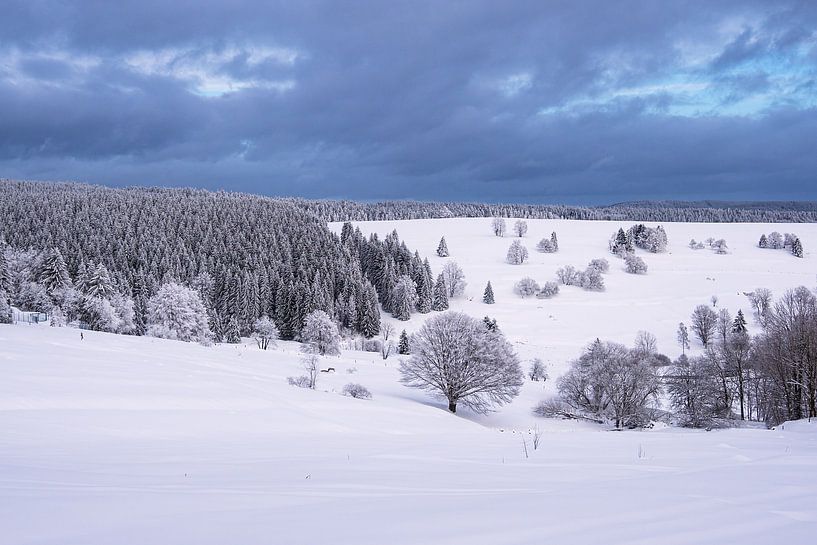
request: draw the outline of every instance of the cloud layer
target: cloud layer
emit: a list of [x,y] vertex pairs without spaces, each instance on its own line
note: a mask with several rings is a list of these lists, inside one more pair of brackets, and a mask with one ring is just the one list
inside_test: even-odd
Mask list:
[[433,2],[100,1],[64,2],[7,1],[0,27],[0,177],[81,180],[111,184],[188,185],[275,194],[368,199],[396,198],[593,203],[646,198],[729,198],[764,199],[817,198],[817,6],[810,2]]

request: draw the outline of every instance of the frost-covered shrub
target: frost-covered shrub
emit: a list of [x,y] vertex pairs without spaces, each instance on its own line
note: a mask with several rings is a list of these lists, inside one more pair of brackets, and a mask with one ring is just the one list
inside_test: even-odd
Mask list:
[[598,258],[590,261],[588,265],[588,269],[593,269],[601,273],[607,273],[609,270],[609,263],[606,259],[602,258]]
[[382,347],[380,340],[376,339],[364,339],[363,344],[363,350],[367,352],[380,352]]
[[560,268],[556,272],[557,278],[559,282],[565,285],[577,285],[580,279],[580,273],[572,266],[568,265]]
[[542,238],[537,245],[537,250],[544,253],[553,253],[557,252],[557,248],[549,238]]
[[712,247],[715,252],[722,255],[728,253],[728,247],[726,241],[723,239],[718,239],[712,243]]
[[326,312],[317,309],[305,317],[304,322],[304,326],[301,331],[300,337],[302,344],[302,350],[305,352],[322,355],[340,355],[340,338],[336,324],[332,320]]
[[23,282],[17,294],[16,300],[14,302],[19,309],[25,311],[48,312],[53,304],[47,292],[45,287],[40,284],[33,282]]
[[364,386],[360,384],[353,383],[349,383],[344,386],[342,391],[343,395],[351,397],[357,399],[371,399],[372,395],[368,389]]
[[647,270],[647,266],[645,262],[639,257],[633,254],[627,254],[625,257],[625,268],[626,272],[633,274],[646,274]]
[[586,290],[593,291],[602,291],[605,289],[604,280],[601,274],[597,269],[588,267],[586,270],[579,274],[578,285]]
[[539,291],[540,287],[537,282],[533,278],[525,277],[516,283],[514,287],[514,292],[520,296],[524,298],[530,297],[535,295]]
[[202,342],[211,336],[206,308],[198,292],[185,286],[174,283],[169,283],[162,286],[157,293],[148,301],[147,334],[156,337],[178,340],[189,342],[194,341]]
[[310,386],[311,382],[309,377],[303,375],[295,377],[287,377],[287,381],[289,385],[298,387],[303,388],[313,388]]
[[511,264],[522,264],[528,257],[528,251],[526,247],[518,240],[514,240],[508,250],[506,257],[506,261]]
[[559,293],[559,285],[555,282],[549,281],[544,284],[536,295],[537,298],[551,298]]
[[701,249],[703,249],[705,245],[704,244],[703,242],[697,242],[694,238],[690,240],[689,245],[690,249],[696,250]]

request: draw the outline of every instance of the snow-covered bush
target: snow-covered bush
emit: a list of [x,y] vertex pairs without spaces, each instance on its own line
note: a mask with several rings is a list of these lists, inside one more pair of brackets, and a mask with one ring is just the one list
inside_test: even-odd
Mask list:
[[542,238],[537,245],[537,250],[544,253],[554,253],[557,251],[549,238]]
[[524,298],[530,297],[535,295],[540,289],[540,287],[534,279],[526,277],[517,282],[514,287],[514,292],[518,295]]
[[597,269],[589,267],[584,271],[580,273],[579,272],[578,285],[584,289],[590,291],[603,291],[605,288],[603,276]]
[[705,246],[703,242],[697,242],[694,238],[690,240],[689,245],[690,249],[696,250],[701,249],[703,249]]
[[514,232],[518,237],[522,237],[526,234],[528,230],[528,226],[526,221],[522,220],[517,220],[514,224],[513,228]]
[[509,264],[522,264],[528,257],[528,249],[518,240],[514,240],[507,251],[506,260]]
[[647,270],[647,266],[643,259],[633,254],[627,254],[625,257],[625,269],[627,273],[634,274],[646,274]]
[[712,247],[715,253],[723,255],[728,253],[728,247],[725,239],[718,239],[712,243]]
[[780,249],[784,248],[784,238],[778,231],[774,231],[769,234],[768,239],[768,243],[767,247],[771,249]]
[[306,316],[300,337],[302,343],[302,350],[305,352],[322,355],[340,355],[340,337],[336,325],[325,311],[317,310]]
[[351,397],[357,399],[371,399],[372,395],[368,389],[364,386],[360,384],[353,383],[349,383],[344,386],[342,391],[343,395]]
[[407,386],[427,390],[447,399],[449,411],[456,412],[459,402],[479,413],[487,412],[495,405],[509,402],[518,395],[524,381],[519,361],[510,344],[499,331],[490,331],[482,321],[470,317],[463,313],[449,311],[428,319],[419,331],[412,336],[412,353],[410,358],[402,360],[400,366],[401,382]]
[[382,342],[378,339],[364,339],[363,344],[363,350],[367,352],[380,352],[382,348]]
[[593,269],[601,273],[607,273],[609,270],[609,263],[606,259],[602,258],[598,258],[590,261],[588,265],[588,269]]
[[275,346],[280,336],[279,330],[273,321],[266,316],[263,316],[255,322],[253,327],[252,336],[256,341],[259,348],[263,350],[267,350],[269,346]]
[[320,370],[318,357],[314,354],[309,354],[302,359],[302,366],[306,374],[296,377],[287,377],[287,381],[291,385],[303,388],[314,389],[317,384],[317,380]]
[[559,282],[565,285],[578,285],[580,278],[580,273],[572,266],[568,265],[557,269],[556,274],[557,278]]
[[555,282],[549,281],[544,284],[536,295],[537,298],[551,298],[559,293],[559,285]]
[[154,296],[148,301],[147,310],[147,334],[156,337],[178,340],[189,342],[207,342],[211,335],[206,308],[198,291],[176,283],[169,283],[162,286]]

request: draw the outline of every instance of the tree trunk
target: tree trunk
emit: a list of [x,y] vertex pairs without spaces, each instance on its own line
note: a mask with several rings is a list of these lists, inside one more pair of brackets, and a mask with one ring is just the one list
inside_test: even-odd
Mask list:
[[457,403],[456,401],[449,401],[449,403],[448,408],[450,412],[455,413],[456,413]]

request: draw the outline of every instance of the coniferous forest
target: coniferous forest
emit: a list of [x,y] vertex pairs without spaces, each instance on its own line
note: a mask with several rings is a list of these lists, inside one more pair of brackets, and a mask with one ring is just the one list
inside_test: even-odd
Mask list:
[[[407,295],[420,312],[430,312],[432,285],[429,263],[410,251],[394,232],[381,241],[375,236],[367,238],[347,224],[340,237],[330,232],[322,219],[292,201],[240,194],[187,189],[111,188],[77,184],[2,181],[0,204],[0,240],[3,244],[2,286],[12,303],[29,310],[58,311],[88,327],[142,335],[147,328],[148,302],[164,284],[181,284],[197,290],[204,304],[215,341],[230,341],[249,335],[257,318],[269,315],[285,340],[297,337],[308,314],[321,309],[350,332],[373,338],[380,330],[380,308],[391,311],[394,286],[408,286],[415,292]],[[105,314],[120,318],[114,328]]]

